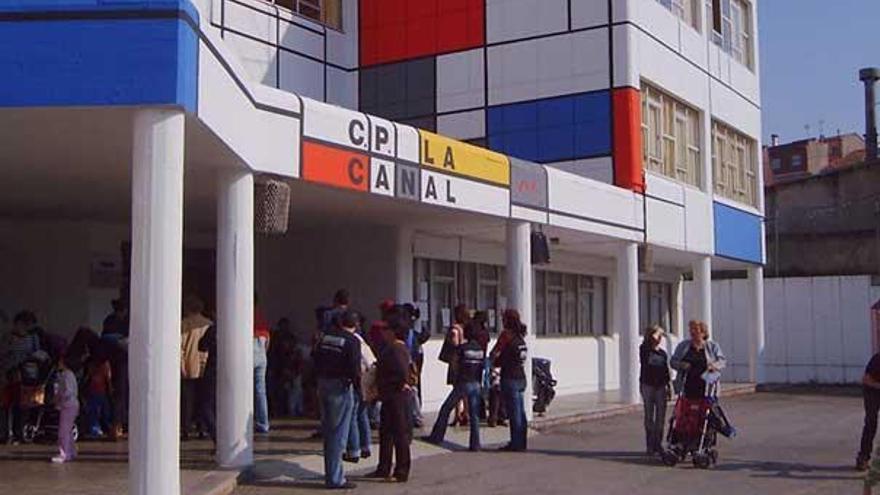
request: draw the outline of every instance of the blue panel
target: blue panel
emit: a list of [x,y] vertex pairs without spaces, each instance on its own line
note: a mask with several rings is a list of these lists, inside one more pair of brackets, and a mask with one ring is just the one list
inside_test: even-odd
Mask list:
[[488,143],[491,149],[519,158],[541,162],[563,161],[611,154],[611,108],[609,91],[600,91],[490,107],[487,116],[487,127]]
[[714,202],[714,213],[715,249],[717,255],[754,263],[763,263],[762,246],[762,218],[758,216],[729,206],[721,203]]
[[[198,22],[197,12],[189,2],[116,0],[95,1],[75,0],[58,1],[30,0],[26,4],[9,0],[0,0],[0,11],[8,16],[0,25],[0,46],[15,46],[16,50],[0,50],[0,107],[131,105],[178,105],[193,113],[197,107],[198,79],[198,36],[188,21]],[[16,18],[15,13],[27,13],[28,17]]]

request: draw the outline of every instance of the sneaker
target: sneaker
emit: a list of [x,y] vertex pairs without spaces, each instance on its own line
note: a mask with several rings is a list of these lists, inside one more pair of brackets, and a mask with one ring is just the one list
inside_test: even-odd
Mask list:
[[362,450],[361,453],[360,457],[363,459],[367,459],[371,457],[371,451],[369,450]]
[[346,482],[340,485],[328,485],[326,488],[330,490],[351,490],[356,488],[357,486],[356,484],[349,481]]
[[389,474],[382,473],[378,471],[375,471],[371,473],[364,476],[364,478],[369,479],[378,479],[387,480],[391,477],[390,476]]
[[345,462],[353,463],[355,464],[359,462],[359,456],[356,456],[347,454],[343,454],[342,459]]
[[51,462],[54,464],[62,464],[68,461],[65,457],[58,455],[60,456],[55,456],[51,458]]
[[855,470],[860,471],[864,471],[868,470],[869,466],[869,459],[867,459],[859,457],[860,458],[857,458],[855,466]]

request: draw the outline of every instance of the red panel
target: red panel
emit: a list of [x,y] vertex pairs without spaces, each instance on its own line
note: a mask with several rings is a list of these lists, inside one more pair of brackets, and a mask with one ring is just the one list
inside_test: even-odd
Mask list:
[[303,144],[303,160],[302,167],[304,179],[310,181],[352,190],[367,191],[369,187],[369,173],[370,167],[368,158],[362,154],[304,140]]
[[474,48],[484,45],[484,32],[485,0],[360,0],[360,65],[366,66],[399,61]]
[[615,181],[617,186],[639,192],[645,192],[645,181],[642,156],[641,127],[641,105],[640,92],[633,88],[613,89],[613,146]]

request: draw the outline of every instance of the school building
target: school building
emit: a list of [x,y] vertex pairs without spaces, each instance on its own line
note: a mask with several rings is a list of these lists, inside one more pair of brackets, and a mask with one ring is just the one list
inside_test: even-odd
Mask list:
[[[685,334],[688,319],[712,322],[712,271],[748,271],[744,326],[750,349],[726,379],[760,381],[763,334],[763,216],[757,0],[0,0],[0,196],[0,310],[34,309],[48,331],[71,335],[78,325],[98,327],[111,299],[130,290],[131,341],[130,493],[178,494],[179,341],[181,290],[199,292],[216,311],[219,343],[218,442],[220,465],[243,466],[252,462],[252,326],[255,291],[270,322],[288,316],[303,331],[314,327],[312,312],[342,286],[371,318],[384,297],[416,302],[437,337],[426,345],[425,410],[437,409],[447,391],[444,366],[435,359],[452,306],[461,302],[488,313],[494,327],[503,308],[518,308],[529,326],[531,355],[552,359],[560,395],[619,389],[624,400],[638,402],[638,348],[641,328],[656,322],[670,330],[672,344]],[[254,234],[254,187],[271,178],[290,186],[289,229],[285,235]],[[529,240],[534,231],[548,238],[551,262],[532,265]]]

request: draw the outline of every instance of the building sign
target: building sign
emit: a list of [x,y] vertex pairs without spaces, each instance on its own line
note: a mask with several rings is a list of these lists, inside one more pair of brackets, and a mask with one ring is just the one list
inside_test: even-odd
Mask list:
[[510,186],[510,166],[508,158],[504,155],[438,135],[427,131],[419,130],[421,138],[421,151],[420,162],[423,167],[440,170],[447,173],[466,177],[503,186]]
[[347,189],[362,191],[368,191],[370,187],[370,162],[366,154],[346,150],[342,148],[308,141],[304,141],[302,148],[303,157],[302,164],[302,177],[306,180]]
[[509,189],[423,169],[421,175],[421,201],[425,203],[499,216],[509,217]]
[[547,202],[547,192],[548,190],[546,169],[515,158],[510,158],[511,176],[511,182],[510,186],[511,196],[511,202],[516,205],[532,207],[540,209],[546,209],[548,205]]

